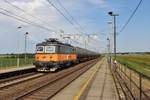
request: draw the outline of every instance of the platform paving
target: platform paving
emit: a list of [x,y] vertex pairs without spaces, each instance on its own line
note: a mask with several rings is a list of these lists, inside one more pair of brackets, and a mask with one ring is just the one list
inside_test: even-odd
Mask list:
[[87,96],[83,99],[88,100],[118,100],[117,92],[116,91],[115,86],[112,75],[111,75],[107,62],[105,58],[104,58],[96,64],[86,72],[80,76],[80,77],[75,80],[69,85],[66,87],[52,98],[50,99],[53,100],[79,100],[74,98],[79,94],[80,91],[81,93],[82,88],[85,84],[87,79],[89,79],[93,72],[99,67],[99,68],[95,76],[90,85],[91,85],[87,93]]
[[96,77],[95,78],[95,79],[91,85],[90,89],[86,97],[86,100],[118,100],[118,98],[115,86],[112,75],[108,66],[108,64],[106,60],[105,60],[101,67],[97,73]]
[[0,75],[2,73],[6,73],[16,71],[27,69],[34,68],[36,67],[31,65],[29,66],[30,65],[26,66],[23,66],[10,68],[4,69],[0,69]]
[[87,71],[84,73],[70,84],[58,93],[52,98],[50,99],[53,100],[74,100],[74,98],[76,95],[80,90],[84,84],[85,80],[86,80],[90,77],[93,72],[94,71],[95,71],[97,66],[99,66],[102,62],[103,61],[99,61],[99,62],[95,64],[97,65],[95,65]]

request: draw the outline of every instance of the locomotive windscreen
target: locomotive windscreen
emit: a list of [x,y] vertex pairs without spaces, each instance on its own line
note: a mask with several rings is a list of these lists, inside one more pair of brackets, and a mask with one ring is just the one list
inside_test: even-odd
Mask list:
[[44,51],[44,46],[37,46],[36,48],[36,52],[39,53],[43,53]]
[[55,53],[56,49],[55,51],[55,46],[37,46],[36,48],[36,52],[39,53]]
[[45,52],[48,53],[55,53],[56,49],[55,51],[55,46],[46,46],[45,48]]

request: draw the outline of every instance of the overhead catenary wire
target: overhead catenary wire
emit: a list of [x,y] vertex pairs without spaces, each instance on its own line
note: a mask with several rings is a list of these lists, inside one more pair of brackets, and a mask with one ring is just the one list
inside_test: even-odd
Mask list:
[[73,25],[73,22],[68,18],[64,15],[65,14],[61,12],[51,1],[47,0],[47,2],[57,10],[68,22],[72,25]]
[[4,15],[8,17],[10,17],[17,20],[21,22],[23,22],[27,24],[32,24],[28,22],[23,20],[11,15],[5,13],[0,11],[0,14]]
[[[41,22],[49,26],[50,26],[50,24],[43,20],[39,17],[33,15],[27,12],[23,9],[15,5],[9,1],[8,0],[4,0],[4,2],[8,4],[18,10],[30,16],[30,17],[34,17],[32,18],[36,19]],[[57,29],[56,27],[52,26],[50,27]]]
[[[60,2],[60,0],[56,0],[58,3],[70,17],[72,19],[72,21],[74,21],[76,23],[76,25],[78,25],[79,28],[80,28],[80,30],[84,31],[82,33],[84,33],[85,35],[88,36],[88,38],[89,38],[89,34],[86,34],[87,32],[85,32],[85,29],[78,23],[78,21],[69,13],[69,11],[64,7],[64,5]],[[90,42],[88,41],[88,42]],[[89,40],[89,39],[88,39]]]
[[140,6],[143,0],[140,0],[138,4],[133,12],[127,21],[123,26],[120,31],[120,33],[124,31],[124,30],[127,26],[133,17]]
[[48,3],[58,11],[58,13],[60,13],[65,19],[67,21],[72,25],[75,29],[76,30],[80,33],[86,34],[77,29],[73,22],[66,16],[65,15],[65,14],[58,9],[50,0],[47,0]]
[[[13,12],[9,11],[6,9],[0,8],[0,9],[4,11],[0,11],[0,14],[7,16],[16,20],[30,25],[35,27],[39,27],[40,28],[51,32],[53,31],[55,31],[44,26],[32,21],[32,18],[31,20],[26,18],[25,17],[20,15],[20,16],[17,14]],[[29,13],[28,13],[23,9],[22,9],[19,7],[13,4],[12,3],[12,7],[13,7],[19,10],[32,17],[37,18],[35,16]],[[66,17],[70,22],[70,25],[71,23],[73,27],[75,27],[73,22],[68,18]],[[74,21],[76,21],[76,24],[77,22],[74,18]],[[5,0],[3,1],[7,1],[9,0]],[[72,16],[71,13],[70,16]],[[58,10],[61,12],[59,9]],[[41,22],[43,21],[42,19]],[[10,4],[11,6],[11,3]],[[68,13],[69,15],[69,12]]]
[[[38,27],[51,32],[55,30],[53,30],[49,29],[43,26],[31,21],[32,20],[30,20],[18,15],[19,14],[15,14],[15,13],[3,8],[0,8],[0,10],[4,11],[6,12],[0,12],[0,14],[10,17],[21,22],[26,23],[33,26]],[[19,10],[23,11],[25,10],[21,9]],[[18,9],[20,9],[16,7],[18,6],[14,6]]]
[[[13,12],[11,12],[3,8],[0,8],[0,10],[2,10],[3,12],[0,12],[0,14],[7,16],[7,17],[10,17],[21,22],[19,21],[33,26],[38,27],[40,28],[48,31],[53,32],[54,30],[51,30],[51,29],[44,27],[44,26],[40,25],[27,19],[17,15],[17,14],[15,14]],[[4,12],[5,11],[5,12]]]
[[[58,3],[64,10],[70,17],[78,26],[80,29],[84,31],[84,29],[78,22],[70,13],[64,6],[60,1],[61,0],[57,0]],[[84,33],[86,33],[85,31]]]
[[[9,1],[7,0],[3,0],[3,1],[16,9],[34,18],[35,20],[35,18],[44,23],[45,24],[50,25],[48,23],[43,20],[39,17],[33,15],[27,12],[23,9],[15,5]],[[69,13],[70,12],[67,12],[68,11],[64,8],[66,11],[69,15],[70,16],[74,19]],[[56,27],[52,26],[50,27],[52,27],[58,30]],[[64,6],[62,5],[61,5],[62,7]],[[61,4],[60,1],[59,3]],[[71,21],[70,20],[70,22],[71,22]],[[77,22],[76,21],[76,23],[77,23]],[[73,23],[72,22],[72,24],[73,24]]]

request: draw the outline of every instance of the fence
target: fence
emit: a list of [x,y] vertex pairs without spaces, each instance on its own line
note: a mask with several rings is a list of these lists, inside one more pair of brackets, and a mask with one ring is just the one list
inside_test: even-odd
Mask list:
[[[9,57],[0,57],[0,69],[5,69],[6,68],[13,67],[17,66],[17,58],[13,57],[15,58]],[[25,62],[25,58],[19,58],[19,66],[28,65],[33,63],[34,59],[35,58],[27,58]]]
[[116,63],[110,63],[111,67],[111,69],[114,75],[120,83],[122,90],[126,99],[133,100],[131,99],[136,100],[150,100],[150,77],[145,75],[142,73],[138,72],[127,65],[118,63],[114,64]]

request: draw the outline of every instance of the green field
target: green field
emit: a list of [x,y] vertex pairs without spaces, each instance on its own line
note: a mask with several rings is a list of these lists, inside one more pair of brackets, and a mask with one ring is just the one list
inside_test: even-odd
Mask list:
[[150,77],[150,55],[146,54],[139,54],[135,55],[136,54],[132,55],[118,55],[117,57],[117,61],[121,62],[120,63],[128,65],[128,67],[132,68],[133,69],[146,75]]
[[[0,57],[0,69],[7,68],[9,68],[17,66],[17,58],[5,57]],[[31,65],[33,63],[34,59],[35,58],[27,58],[26,63],[24,58],[20,58],[20,64],[18,65],[22,66],[27,65]]]

